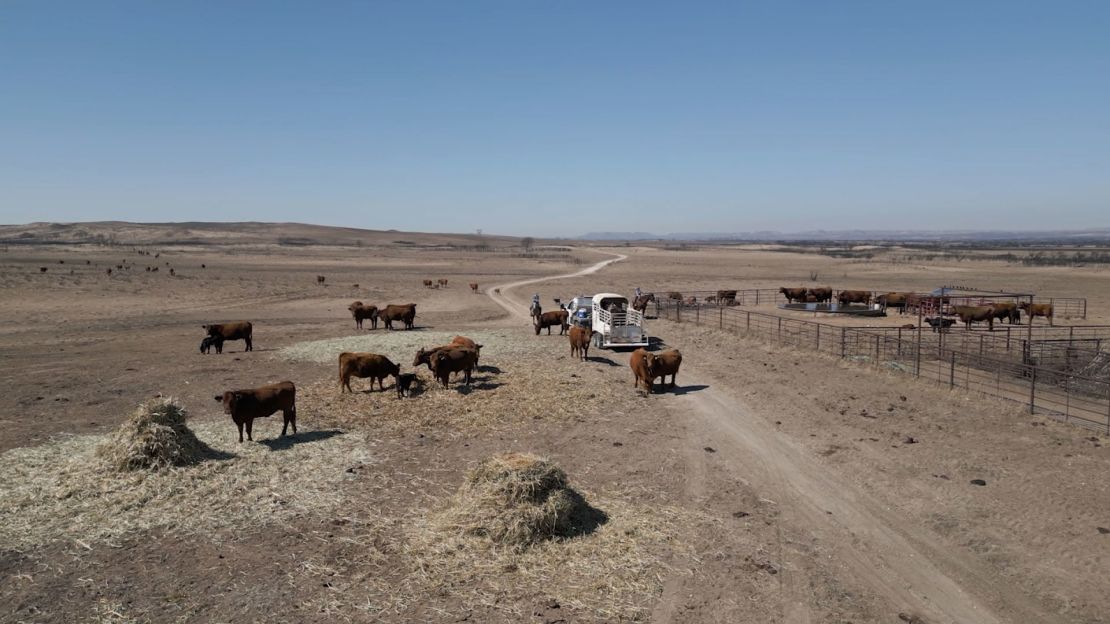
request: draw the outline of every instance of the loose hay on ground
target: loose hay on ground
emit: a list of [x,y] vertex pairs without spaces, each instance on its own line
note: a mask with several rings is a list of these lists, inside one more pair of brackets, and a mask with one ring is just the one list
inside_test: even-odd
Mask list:
[[113,540],[128,534],[151,529],[188,533],[253,530],[301,515],[325,514],[341,505],[345,467],[375,463],[369,449],[373,444],[364,434],[304,430],[294,437],[253,444],[233,444],[232,430],[227,423],[200,423],[194,430],[199,440],[228,451],[220,455],[225,459],[210,459],[191,466],[166,468],[156,471],[118,471],[96,450],[110,441],[108,436],[74,436],[59,438],[38,446],[14,449],[0,455],[0,527],[0,544],[18,549],[69,539],[89,543]]
[[[298,404],[306,413],[319,414],[320,422],[329,426],[408,432],[430,429],[452,432],[503,427],[536,420],[570,421],[615,418],[643,409],[643,400],[630,388],[626,354],[606,351],[592,353],[592,361],[583,363],[571,358],[566,337],[537,335],[524,329],[457,331],[483,344],[481,363],[470,388],[454,380],[446,390],[436,384],[425,367],[417,368],[422,387],[413,398],[399,399],[388,385],[385,392],[339,394],[335,369],[322,374],[320,382],[298,384]],[[448,343],[456,332],[394,332],[298,343],[280,350],[279,357],[334,364],[341,351],[370,351],[385,354],[407,371],[418,348]],[[606,409],[596,409],[603,399]]]

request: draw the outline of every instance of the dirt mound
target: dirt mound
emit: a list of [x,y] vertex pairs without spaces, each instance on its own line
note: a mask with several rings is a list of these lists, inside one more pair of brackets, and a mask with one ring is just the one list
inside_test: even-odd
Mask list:
[[111,466],[122,471],[142,469],[157,470],[175,466],[195,464],[206,456],[209,450],[186,425],[187,411],[176,399],[171,397],[160,397],[142,403],[109,439],[97,449],[97,454],[108,461]]
[[600,513],[590,508],[579,494],[568,486],[566,474],[549,460],[531,454],[507,453],[490,457],[468,472],[466,480],[441,518],[441,527],[467,535],[487,537],[494,543],[517,549],[521,549],[543,540],[574,535],[592,515]]

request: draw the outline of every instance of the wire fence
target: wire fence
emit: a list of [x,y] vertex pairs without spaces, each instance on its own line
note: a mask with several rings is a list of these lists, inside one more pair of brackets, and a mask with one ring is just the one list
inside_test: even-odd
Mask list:
[[1110,352],[1102,351],[1103,340],[1110,339],[1110,326],[1037,328],[1031,340],[1028,326],[1006,332],[966,331],[933,332],[928,328],[852,328],[729,306],[688,306],[676,301],[655,301],[654,316],[676,322],[690,323],[767,340],[899,372],[952,388],[960,388],[1024,404],[1031,413],[1038,413],[1110,434]]

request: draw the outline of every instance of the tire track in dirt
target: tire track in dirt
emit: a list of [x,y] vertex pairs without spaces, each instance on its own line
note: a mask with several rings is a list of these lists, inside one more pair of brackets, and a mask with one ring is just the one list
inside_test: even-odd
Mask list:
[[[795,577],[814,567],[807,552],[791,545],[812,538],[833,550],[838,570],[854,581],[865,585],[896,612],[905,611],[918,615],[931,624],[972,622],[988,624],[1012,621],[1058,622],[1056,614],[1048,613],[1021,594],[993,580],[990,570],[982,570],[979,563],[934,543],[929,535],[913,531],[912,524],[901,522],[860,489],[842,481],[775,431],[750,407],[714,387],[716,381],[689,367],[691,381],[711,386],[687,395],[661,397],[673,413],[699,417],[690,421],[691,428],[716,441],[718,456],[746,477],[752,485],[774,499],[782,514],[783,531],[794,534],[794,539],[783,538],[780,552],[789,559],[783,567],[783,614],[785,622],[810,622],[814,616],[807,607],[806,579]],[[1005,609],[1004,616],[991,607],[986,600]]]

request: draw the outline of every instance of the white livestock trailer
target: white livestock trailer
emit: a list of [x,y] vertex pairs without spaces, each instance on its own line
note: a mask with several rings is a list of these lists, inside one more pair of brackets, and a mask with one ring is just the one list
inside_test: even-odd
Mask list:
[[605,348],[622,347],[644,347],[649,345],[649,338],[644,328],[644,315],[632,308],[627,298],[616,293],[599,293],[592,296],[591,321],[596,346]]

